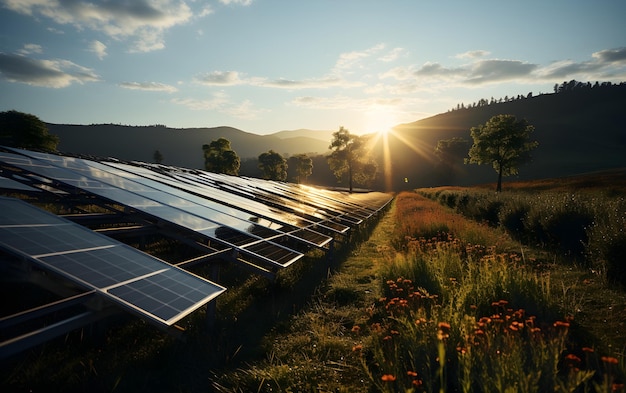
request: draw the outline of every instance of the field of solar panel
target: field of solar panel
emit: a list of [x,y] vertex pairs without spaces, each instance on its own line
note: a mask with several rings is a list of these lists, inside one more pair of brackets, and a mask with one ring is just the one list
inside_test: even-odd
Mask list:
[[[0,260],[3,273],[0,293],[6,300],[0,310],[0,360],[11,375],[2,375],[16,386],[39,388],[42,380],[77,379],[79,385],[69,382],[64,388],[82,390],[79,384],[95,380],[88,367],[72,377],[70,369],[61,365],[83,349],[112,356],[111,362],[123,363],[119,357],[161,356],[158,351],[175,351],[193,342],[205,364],[221,364],[251,348],[247,340],[258,340],[258,334],[298,308],[331,269],[337,258],[374,223],[391,200],[391,195],[375,192],[349,194],[306,186],[215,174],[207,172],[145,163],[75,157],[0,147]],[[106,379],[98,388],[104,391],[113,390],[118,382]],[[29,386],[29,373],[38,373]],[[250,315],[259,316],[251,327]],[[238,320],[247,320],[246,326],[240,326]]]

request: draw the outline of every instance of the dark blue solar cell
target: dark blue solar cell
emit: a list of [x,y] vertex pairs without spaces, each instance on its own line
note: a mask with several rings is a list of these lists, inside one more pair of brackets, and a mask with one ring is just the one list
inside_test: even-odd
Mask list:
[[32,260],[42,266],[89,289],[96,289],[118,303],[160,323],[170,325],[226,290],[218,285],[177,268],[133,248],[18,200],[0,197],[0,248]]

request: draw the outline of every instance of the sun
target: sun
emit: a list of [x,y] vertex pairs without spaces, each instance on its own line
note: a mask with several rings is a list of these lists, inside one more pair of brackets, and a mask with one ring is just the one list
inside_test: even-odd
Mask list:
[[395,113],[387,109],[379,108],[374,108],[365,114],[364,124],[365,122],[365,134],[379,134],[384,135],[390,132],[395,125],[400,124]]

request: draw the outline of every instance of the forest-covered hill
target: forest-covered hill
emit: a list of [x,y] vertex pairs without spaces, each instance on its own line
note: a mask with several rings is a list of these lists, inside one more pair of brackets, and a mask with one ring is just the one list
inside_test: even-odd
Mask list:
[[[536,128],[533,137],[540,145],[533,153],[533,161],[521,167],[519,176],[504,181],[566,176],[626,166],[626,83],[593,85],[572,81],[555,86],[555,93],[533,96],[529,94],[509,99],[482,99],[473,104],[461,104],[454,110],[414,122],[396,126],[389,136],[389,171],[378,179],[374,187],[380,190],[390,185],[393,190],[442,185],[468,185],[496,181],[495,171],[489,166],[463,165],[462,156],[451,162],[441,163],[433,153],[438,141],[457,137],[464,138],[471,145],[470,129],[485,122],[495,114],[511,114],[525,119]],[[122,159],[152,161],[156,149],[163,154],[165,164],[194,168],[203,168],[202,145],[222,137],[230,140],[233,148],[242,159],[241,175],[260,176],[255,160],[258,155],[271,149],[285,155],[307,153],[314,156],[314,171],[309,180],[315,184],[333,186],[338,185],[322,156],[326,153],[333,131],[313,131],[307,130],[285,131],[263,136],[246,132],[230,127],[175,129],[159,126],[134,127],[117,125],[70,125],[48,124],[49,132],[60,136],[59,150],[64,152],[116,157]],[[379,158],[381,171],[385,166],[383,144],[380,140],[371,155]]]
[[[448,184],[465,185],[496,181],[496,172],[489,166],[463,165],[462,158],[443,166],[433,153],[438,141],[457,137],[464,138],[471,146],[470,128],[486,122],[496,114],[512,114],[519,118],[524,118],[535,127],[533,138],[539,142],[539,147],[532,152],[533,161],[521,167],[518,179],[533,179],[564,176],[626,166],[626,84],[594,86],[580,83],[576,88],[565,89],[560,86],[555,89],[558,93],[535,96],[522,96],[503,102],[489,102],[485,99],[481,105],[460,108],[422,120],[397,126],[389,137],[392,171],[392,182],[394,189],[408,188]],[[377,153],[382,155],[382,143]]]

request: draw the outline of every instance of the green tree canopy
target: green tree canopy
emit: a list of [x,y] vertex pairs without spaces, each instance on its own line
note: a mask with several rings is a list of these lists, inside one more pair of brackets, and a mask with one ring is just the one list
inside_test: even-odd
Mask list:
[[34,115],[20,112],[13,110],[4,112],[0,112],[0,145],[22,148],[33,149],[39,149],[47,151],[56,151],[59,140],[58,136],[50,134],[44,122]]
[[204,153],[205,165],[206,170],[217,173],[221,173],[231,175],[238,175],[240,167],[240,159],[235,151],[232,150],[230,141],[224,138],[220,138],[213,141],[209,144],[205,144],[202,148]]
[[333,133],[333,138],[329,147],[332,151],[327,158],[330,167],[338,180],[341,180],[344,175],[348,176],[349,189],[351,193],[353,190],[353,183],[357,183],[366,185],[373,181],[377,173],[378,167],[374,161],[368,159],[365,151],[365,147],[367,143],[367,137],[351,134],[345,127],[340,127],[339,131]]
[[272,150],[261,154],[258,158],[259,162],[258,166],[263,173],[263,178],[271,180],[284,181],[287,177],[287,162],[283,156],[276,152]]
[[459,137],[452,137],[454,138],[443,140],[439,140],[435,149],[435,154],[439,159],[441,163],[448,165],[454,165],[454,163],[458,162],[462,163],[465,156],[466,156],[469,144],[466,139]]
[[292,156],[287,160],[288,168],[292,168],[295,170],[295,174],[294,179],[296,183],[305,182],[308,177],[312,174],[313,167],[313,163],[312,158],[305,154],[299,154]]
[[466,159],[466,163],[485,164],[491,164],[498,174],[497,191],[502,191],[502,177],[517,174],[520,165],[531,160],[530,151],[538,146],[538,141],[531,141],[530,136],[534,130],[533,126],[528,124],[526,120],[517,120],[515,116],[501,114],[493,117],[483,125],[472,127],[470,131],[473,143],[469,151],[469,159]]

